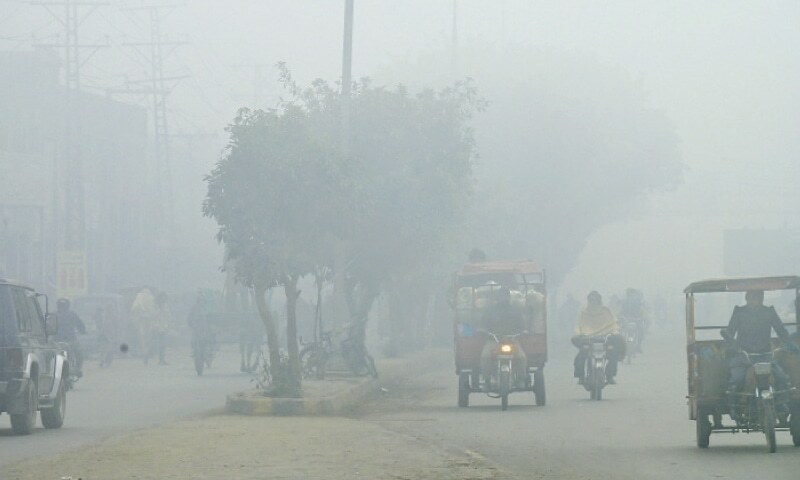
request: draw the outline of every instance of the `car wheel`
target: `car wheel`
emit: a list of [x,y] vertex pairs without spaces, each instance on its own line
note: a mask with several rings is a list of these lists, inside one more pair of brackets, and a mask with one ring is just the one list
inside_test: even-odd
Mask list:
[[41,421],[43,426],[48,429],[56,429],[62,426],[65,418],[66,410],[66,388],[64,383],[62,381],[52,407],[41,410]]
[[10,415],[10,418],[13,432],[18,435],[26,435],[31,433],[35,425],[37,409],[38,409],[38,383],[34,380],[30,381],[27,391],[26,412],[22,414],[14,414]]

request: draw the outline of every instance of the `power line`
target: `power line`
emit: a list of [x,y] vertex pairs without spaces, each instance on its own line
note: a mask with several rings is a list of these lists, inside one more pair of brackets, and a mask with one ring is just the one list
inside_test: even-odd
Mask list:
[[[167,99],[180,80],[188,77],[187,75],[173,76],[165,76],[165,62],[179,46],[186,45],[186,41],[173,41],[165,39],[162,28],[162,20],[180,4],[161,4],[126,8],[125,11],[134,12],[142,12],[146,14],[149,30],[149,41],[126,42],[121,45],[131,48],[143,59],[145,65],[149,66],[150,74],[149,78],[126,82],[125,88],[108,90],[109,93],[146,95],[152,98],[154,143],[154,154],[157,174],[156,180],[163,226],[169,231],[172,221],[173,199],[169,123]],[[132,17],[129,17],[133,23],[140,23]]]
[[[63,48],[64,52],[65,90],[65,103],[64,107],[65,119],[63,160],[66,174],[64,185],[65,199],[65,216],[62,222],[63,232],[57,236],[63,239],[61,247],[67,250],[85,251],[86,241],[85,206],[83,172],[83,161],[81,147],[82,126],[81,95],[81,69],[98,50],[108,46],[100,44],[81,44],[79,38],[79,27],[99,7],[108,4],[104,2],[77,0],[62,0],[60,1],[32,1],[32,5],[40,6],[47,10],[63,27],[63,44],[39,44],[35,46]],[[55,12],[54,7],[63,7],[63,14]],[[82,14],[81,7],[90,7],[88,12]],[[88,56],[82,53],[89,49]]]

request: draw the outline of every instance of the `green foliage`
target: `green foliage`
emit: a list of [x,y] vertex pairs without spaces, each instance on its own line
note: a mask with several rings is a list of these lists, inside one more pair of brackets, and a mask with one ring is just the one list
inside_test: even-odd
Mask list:
[[231,138],[226,154],[207,178],[209,191],[204,207],[204,213],[215,218],[220,226],[218,239],[226,245],[230,259],[236,261],[237,275],[247,284],[262,282],[270,284],[283,283],[285,275],[310,273],[323,259],[329,237],[346,233],[350,227],[340,214],[353,206],[355,191],[350,184],[351,164],[340,160],[334,149],[324,143],[311,128],[308,113],[303,108],[290,104],[281,110],[260,111],[241,110],[228,130]]
[[443,246],[452,227],[462,224],[471,191],[471,166],[474,154],[474,141],[467,123],[472,113],[483,105],[469,81],[438,91],[426,90],[412,96],[402,86],[392,90],[372,86],[366,79],[355,83],[352,89],[350,147],[345,155],[342,151],[342,98],[329,84],[319,79],[303,90],[297,87],[285,66],[279,65],[284,86],[291,97],[272,110],[241,110],[228,128],[230,141],[224,156],[207,178],[209,192],[202,210],[219,223],[218,239],[225,244],[239,281],[260,290],[282,284],[287,296],[288,364],[296,379],[299,374],[296,351],[294,306],[298,278],[324,268],[335,269],[334,255],[344,250],[350,316],[363,319],[384,281],[392,275],[401,275],[429,262]]

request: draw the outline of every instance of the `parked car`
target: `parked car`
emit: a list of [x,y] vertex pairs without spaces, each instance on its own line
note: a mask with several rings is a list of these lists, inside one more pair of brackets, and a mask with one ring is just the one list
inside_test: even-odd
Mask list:
[[[57,330],[56,317],[47,314],[47,299],[31,287],[17,282],[0,279],[0,412],[9,413],[13,431],[17,434],[30,434],[35,425],[37,411],[41,413],[42,425],[46,428],[60,428],[63,424],[66,412],[66,397],[69,368],[65,352],[55,342],[53,337]],[[44,312],[39,298],[44,299]]]

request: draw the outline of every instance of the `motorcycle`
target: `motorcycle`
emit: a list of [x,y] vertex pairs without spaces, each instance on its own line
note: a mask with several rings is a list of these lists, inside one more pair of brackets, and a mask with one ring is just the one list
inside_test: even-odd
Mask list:
[[82,376],[82,365],[83,363],[82,352],[79,345],[68,342],[56,342],[66,359],[69,367],[69,375],[65,382],[67,390],[72,390],[78,381]]
[[623,320],[623,334],[625,338],[627,346],[627,354],[626,363],[630,364],[633,358],[640,350],[640,327],[638,322],[631,320]]
[[[499,336],[493,333],[485,331],[480,331],[490,337],[496,346],[492,353],[492,363],[494,367],[491,373],[483,375],[484,389],[491,398],[500,398],[502,411],[507,410],[509,394],[515,391],[531,390],[531,380],[529,373],[522,378],[519,378],[518,370],[515,366],[515,349],[520,348],[515,338],[528,333],[527,332],[511,335]],[[528,373],[527,360],[522,360],[526,363],[524,370]],[[523,350],[522,355],[525,355]]]
[[790,416],[789,393],[796,388],[776,391],[774,355],[778,350],[772,352],[756,353],[741,352],[745,357],[750,365],[753,380],[752,387],[738,393],[737,414],[732,416],[738,428],[749,431],[763,431],[769,452],[773,454],[776,450],[776,430],[790,430],[792,434],[794,445],[799,447],[800,441],[800,419],[795,418],[795,414]]
[[216,341],[215,336],[209,328],[197,327],[193,333],[192,344],[192,353],[195,369],[198,376],[202,375],[206,367],[210,368],[213,360],[216,349]]
[[611,348],[608,344],[606,336],[591,337],[588,342],[581,347],[588,350],[585,363],[583,385],[586,390],[590,392],[590,398],[593,400],[602,400],[602,390],[608,383],[606,372],[606,368],[608,361],[608,349]]

